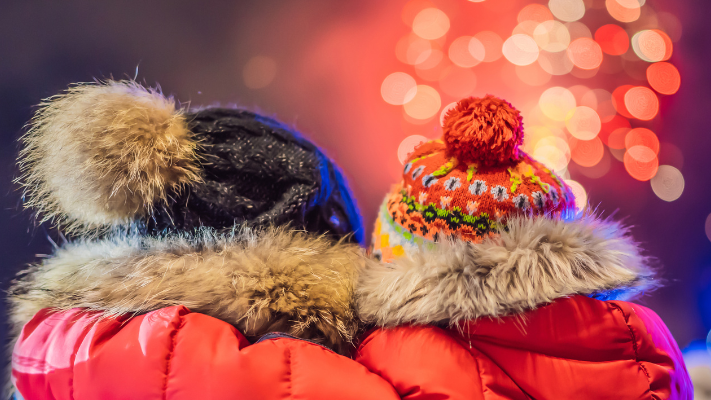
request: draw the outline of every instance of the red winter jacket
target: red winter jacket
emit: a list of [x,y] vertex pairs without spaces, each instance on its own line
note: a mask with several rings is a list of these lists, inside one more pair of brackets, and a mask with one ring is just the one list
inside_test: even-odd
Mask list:
[[272,230],[257,238],[247,233],[239,237],[214,236],[206,232],[194,238],[121,238],[69,244],[41,264],[34,267],[12,287],[13,321],[21,329],[12,355],[12,379],[17,390],[26,400],[131,400],[306,399],[398,399],[396,392],[386,381],[345,355],[354,348],[350,342],[358,329],[353,300],[357,274],[366,261],[357,245],[337,244],[301,233]]
[[303,340],[277,336],[252,344],[233,326],[209,316],[191,312],[183,306],[173,306],[132,318],[104,319],[97,322],[96,313],[87,313],[77,309],[56,313],[46,310],[40,312],[24,327],[13,352],[13,383],[25,399],[87,400],[162,399],[172,400],[215,399],[260,399],[269,400],[300,399],[398,399],[397,394],[387,382],[361,365],[322,346]]
[[665,325],[656,314],[647,308],[620,300],[600,300],[627,298],[653,285],[652,275],[636,245],[617,224],[587,216],[573,221],[519,218],[508,221],[508,230],[496,238],[476,244],[460,241],[438,243],[435,248],[410,251],[411,257],[396,259],[391,264],[372,265],[362,276],[359,288],[359,312],[363,319],[381,327],[370,332],[358,348],[356,360],[389,382],[403,399],[578,399],[692,399],[693,390],[678,347]]

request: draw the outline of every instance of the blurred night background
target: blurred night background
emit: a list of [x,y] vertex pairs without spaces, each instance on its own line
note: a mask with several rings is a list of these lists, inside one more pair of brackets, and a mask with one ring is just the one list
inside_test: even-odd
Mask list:
[[151,86],[159,84],[164,92],[191,106],[235,105],[271,115],[300,130],[340,164],[348,175],[367,225],[371,226],[382,197],[401,174],[400,158],[422,140],[440,136],[439,117],[448,105],[464,96],[493,94],[507,99],[524,113],[526,150],[568,179],[579,197],[604,214],[624,218],[663,271],[665,286],[640,300],[660,314],[683,349],[693,341],[704,341],[711,326],[711,138],[708,121],[711,97],[710,2],[686,0],[442,0],[338,1],[316,0],[96,2],[83,0],[68,2],[4,2],[0,16],[0,121],[2,140],[0,163],[2,289],[6,289],[13,275],[40,254],[52,252],[47,228],[35,225],[29,212],[24,211],[15,185],[17,140],[37,103],[74,83],[104,78],[132,78]]

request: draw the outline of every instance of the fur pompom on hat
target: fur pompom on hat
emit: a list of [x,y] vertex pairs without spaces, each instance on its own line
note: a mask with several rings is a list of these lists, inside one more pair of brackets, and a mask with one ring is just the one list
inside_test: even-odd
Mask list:
[[177,108],[173,99],[164,97],[159,91],[145,88],[132,81],[110,81],[104,84],[80,84],[70,87],[65,93],[49,98],[42,104],[30,123],[30,130],[21,138],[25,147],[20,154],[21,182],[25,190],[26,206],[35,208],[41,215],[42,220],[53,220],[68,225],[69,230],[93,229],[118,223],[128,223],[133,217],[149,215],[156,203],[167,201],[169,193],[200,180],[196,153],[197,145],[188,129],[184,113]]
[[21,175],[18,181],[24,189],[25,206],[36,210],[39,221],[52,220],[68,232],[82,235],[99,233],[118,226],[136,226],[150,234],[190,231],[205,226],[220,230],[231,229],[235,225],[256,227],[289,224],[295,228],[342,237],[349,236],[362,243],[363,229],[357,208],[341,172],[315,145],[302,138],[300,134],[274,120],[245,110],[222,108],[207,108],[192,112],[177,106],[173,98],[164,96],[158,89],[147,88],[133,81],[109,81],[74,85],[62,94],[47,99],[40,106],[21,141],[23,145],[19,160]]

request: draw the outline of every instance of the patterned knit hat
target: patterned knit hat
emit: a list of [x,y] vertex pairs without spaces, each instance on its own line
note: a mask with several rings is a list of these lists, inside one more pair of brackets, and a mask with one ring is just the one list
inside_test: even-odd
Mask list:
[[452,236],[471,242],[478,242],[506,227],[507,217],[517,214],[552,216],[575,210],[574,197],[570,188],[553,172],[519,149],[523,141],[523,127],[521,113],[504,100],[489,95],[483,98],[465,98],[446,114],[443,125],[444,138],[419,145],[408,158],[404,170],[402,182],[394,186],[381,206],[373,237],[373,254],[385,261],[389,261],[419,247],[432,246],[439,240]]

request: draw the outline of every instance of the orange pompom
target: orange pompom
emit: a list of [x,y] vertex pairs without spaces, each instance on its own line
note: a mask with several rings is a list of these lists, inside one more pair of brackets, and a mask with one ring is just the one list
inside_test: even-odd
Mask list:
[[446,114],[443,125],[444,141],[447,147],[447,154],[464,163],[478,163],[484,166],[493,166],[517,161],[520,157],[519,147],[523,141],[523,127],[522,118],[519,111],[506,101],[487,94],[484,98],[469,97],[462,100]]

